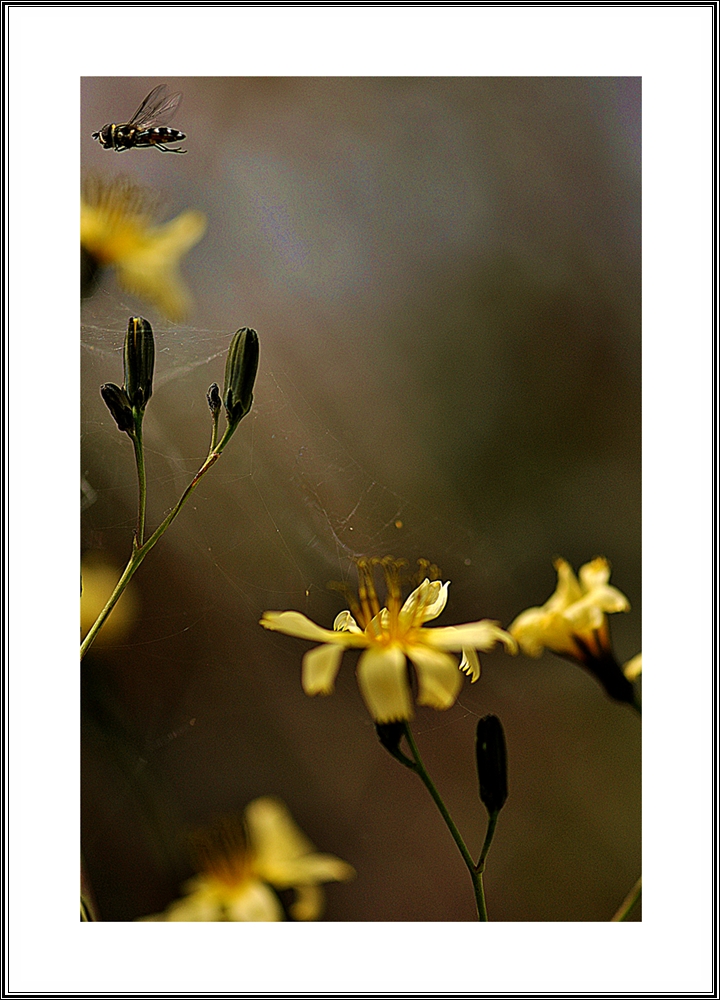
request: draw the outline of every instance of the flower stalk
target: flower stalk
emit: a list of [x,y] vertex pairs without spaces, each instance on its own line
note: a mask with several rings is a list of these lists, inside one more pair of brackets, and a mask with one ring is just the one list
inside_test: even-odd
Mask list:
[[[101,387],[101,393],[120,430],[126,432],[133,442],[139,483],[138,519],[132,554],[107,603],[81,643],[80,656],[82,660],[135,573],[146,557],[175,519],[202,478],[216,462],[242,419],[250,410],[252,403],[252,388],[258,367],[259,347],[256,331],[245,328],[239,330],[231,342],[230,354],[234,360],[226,369],[226,381],[229,373],[242,388],[242,414],[237,400],[222,439],[217,443],[219,406],[214,406],[218,387],[214,382],[207,395],[213,419],[210,449],[204,462],[174,507],[149,538],[145,541],[146,480],[142,436],[142,422],[145,407],[152,393],[152,380],[154,360],[154,345],[150,323],[138,318],[131,318],[125,345],[125,385],[122,389],[111,383]],[[243,351],[236,348],[240,340],[244,346]]]
[[[389,724],[377,724],[376,729],[381,743],[395,759],[418,775],[433,799],[458,849],[471,877],[479,922],[487,922],[488,918],[483,881],[483,875],[487,856],[494,834],[500,809],[504,802],[490,814],[488,828],[482,850],[478,862],[474,862],[461,834],[424,764],[408,722],[401,722]],[[408,757],[400,748],[400,742],[404,736],[413,757]]]

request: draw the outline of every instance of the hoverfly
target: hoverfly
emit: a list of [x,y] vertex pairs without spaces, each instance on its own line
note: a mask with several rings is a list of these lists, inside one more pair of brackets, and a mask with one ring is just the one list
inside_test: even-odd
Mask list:
[[162,84],[154,88],[144,99],[130,121],[122,124],[107,123],[101,130],[92,133],[92,138],[98,140],[105,149],[114,149],[118,152],[133,148],[154,147],[164,152],[186,153],[182,148],[170,149],[163,143],[182,141],[187,136],[182,132],[165,126],[177,109],[182,97],[182,93],[167,94],[166,85]]

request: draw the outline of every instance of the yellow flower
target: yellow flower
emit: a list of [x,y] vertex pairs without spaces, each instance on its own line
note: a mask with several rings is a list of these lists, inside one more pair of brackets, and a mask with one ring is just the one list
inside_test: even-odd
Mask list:
[[158,921],[246,921],[267,922],[284,920],[284,912],[277,895],[270,887],[280,890],[295,889],[295,897],[289,911],[295,920],[313,920],[320,917],[325,899],[319,883],[352,879],[355,874],[353,868],[333,855],[317,854],[312,844],[298,828],[284,804],[271,796],[253,800],[246,808],[243,823],[235,819],[226,819],[195,839],[201,872],[186,885],[187,895],[171,904],[164,912],[144,919]]
[[[331,694],[345,649],[363,648],[357,667],[358,684],[368,709],[378,725],[412,718],[411,696],[405,657],[414,665],[418,682],[418,704],[445,710],[454,704],[462,683],[462,669],[475,681],[480,676],[480,665],[476,650],[489,651],[499,640],[513,653],[517,651],[515,640],[496,623],[487,620],[451,627],[424,629],[425,624],[440,615],[446,604],[449,582],[424,580],[401,605],[399,575],[402,563],[386,558],[359,561],[357,565],[359,582],[358,600],[344,587],[351,608],[336,616],[332,631],[321,627],[297,611],[265,611],[260,623],[267,629],[324,643],[304,654],[302,684],[307,695]],[[382,565],[387,590],[386,607],[381,607],[374,587],[374,568]],[[463,653],[461,663],[449,655],[450,650]]]
[[556,591],[543,606],[530,608],[518,616],[508,629],[527,656],[539,657],[545,648],[587,664],[589,660],[601,659],[610,652],[609,635],[606,614],[630,610],[629,602],[621,592],[608,584],[611,569],[606,558],[599,557],[582,566],[579,572],[579,581],[566,559],[557,559],[554,564],[559,577]]
[[197,211],[186,211],[164,225],[155,225],[146,193],[121,176],[108,184],[92,175],[83,184],[81,203],[81,248],[85,257],[88,285],[92,283],[98,267],[115,266],[120,284],[125,290],[155,304],[170,320],[181,320],[187,313],[191,302],[177,272],[180,258],[201,239],[206,227],[205,215]]

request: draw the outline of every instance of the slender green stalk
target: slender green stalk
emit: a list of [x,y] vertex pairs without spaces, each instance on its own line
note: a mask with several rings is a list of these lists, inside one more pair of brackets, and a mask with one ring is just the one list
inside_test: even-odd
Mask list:
[[144,539],[146,508],[146,476],[144,458],[144,452],[142,436],[142,413],[135,413],[135,433],[130,435],[133,442],[137,469],[139,493],[138,504],[138,521],[134,545],[136,549],[142,546]]
[[477,872],[481,875],[484,871],[485,863],[494,835],[499,814],[499,810],[489,815],[489,821],[484,844],[478,861],[476,867]]
[[[475,865],[462,837],[427,771],[424,766],[408,723],[405,723],[405,736],[415,760],[415,770],[427,788],[436,804],[458,848],[472,879],[479,921],[484,921],[488,920],[481,869]],[[482,860],[484,865],[484,858],[490,845],[486,837],[486,846],[483,850]]]
[[81,644],[80,653],[81,660],[93,642],[110,613],[126,588],[128,583],[147,555],[177,516],[200,480],[217,460],[229,437],[227,432],[218,447],[210,453],[202,466],[186,489],[177,503],[153,534],[141,545],[134,549],[126,567],[108,601]]
[[618,922],[625,921],[641,898],[642,884],[642,880],[640,877],[628,894],[616,913],[611,919],[611,922]]

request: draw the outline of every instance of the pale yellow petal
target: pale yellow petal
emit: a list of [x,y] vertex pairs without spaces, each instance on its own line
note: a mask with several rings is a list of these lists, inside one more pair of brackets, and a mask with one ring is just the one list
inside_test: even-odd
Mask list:
[[517,642],[524,654],[535,658],[540,657],[545,647],[544,640],[545,624],[548,617],[541,607],[532,607],[523,612],[513,621],[508,630]]
[[324,644],[309,651],[304,655],[302,663],[302,685],[305,693],[312,696],[319,694],[327,695],[332,693],[345,647],[337,644]]
[[475,650],[471,647],[464,647],[462,650],[462,657],[459,665],[459,669],[470,675],[471,681],[473,683],[478,680],[481,674],[481,667],[479,658]]
[[325,629],[313,622],[300,612],[292,611],[279,612],[275,611],[265,611],[259,623],[266,629],[279,632],[303,639],[315,640],[327,643],[335,643],[345,646],[358,645],[354,633],[348,632],[341,632]]
[[589,591],[608,583],[610,576],[610,567],[606,558],[598,557],[583,565],[579,571],[579,577],[581,585],[585,591]]
[[557,587],[554,593],[542,608],[545,612],[552,613],[563,610],[582,597],[583,591],[569,563],[565,559],[559,558],[553,563],[558,575]]
[[425,646],[414,645],[407,648],[407,654],[415,666],[418,679],[418,703],[442,710],[447,709],[453,705],[462,685],[462,675],[454,658],[443,651]]
[[440,628],[430,628],[422,631],[422,638],[425,643],[439,649],[459,652],[465,647],[471,647],[483,651],[491,650],[498,642],[502,642],[510,653],[517,653],[517,644],[514,638],[507,632],[499,627],[498,623],[488,620],[483,620],[477,622]]
[[447,593],[450,581],[443,584],[439,581],[432,581],[425,579],[408,597],[400,610],[399,619],[402,627],[408,627],[412,625],[420,625],[439,616],[447,602]]
[[405,655],[397,646],[384,649],[369,648],[360,658],[357,670],[358,683],[363,697],[370,712],[377,723],[385,723],[412,719],[412,708],[408,681]]
[[168,921],[183,922],[212,922],[220,920],[222,916],[222,910],[217,896],[211,887],[206,885],[205,880],[200,877],[192,881],[197,884],[198,888],[182,898],[170,904],[164,912],[157,919]]
[[633,681],[637,679],[641,675],[642,669],[642,654],[640,653],[624,664],[623,668],[623,672],[628,680]]
[[268,868],[310,853],[314,850],[314,845],[297,826],[285,804],[278,799],[270,796],[264,796],[249,803],[245,810],[245,820],[247,825],[248,837],[254,856],[254,870],[262,878]]
[[226,909],[226,918],[232,921],[255,922],[276,922],[284,920],[284,915],[282,907],[276,895],[269,887],[258,880],[249,880],[228,902]]
[[333,631],[345,631],[357,633],[362,633],[350,611],[346,610],[339,613],[335,619],[333,626]]
[[291,859],[285,860],[264,868],[263,877],[278,889],[285,889],[305,885],[310,885],[333,881],[348,881],[356,875],[351,865],[332,855],[310,853]]
[[295,900],[290,907],[290,913],[294,920],[301,921],[317,920],[321,915],[324,909],[324,892],[319,886],[313,885],[297,886]]

